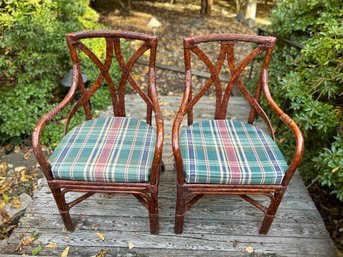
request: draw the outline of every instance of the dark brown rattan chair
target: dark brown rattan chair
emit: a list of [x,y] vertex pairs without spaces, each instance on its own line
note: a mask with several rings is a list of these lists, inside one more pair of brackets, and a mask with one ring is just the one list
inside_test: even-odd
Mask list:
[[[215,34],[184,38],[185,76],[185,91],[179,111],[175,119],[172,132],[172,145],[177,173],[177,196],[175,220],[175,233],[180,234],[183,230],[185,212],[204,195],[238,195],[262,211],[265,215],[259,233],[264,235],[268,232],[284,193],[295,171],[301,160],[303,152],[303,140],[301,132],[295,123],[274,103],[268,88],[268,66],[276,39],[272,37],[267,37],[238,34]],[[262,91],[269,106],[276,114],[290,129],[294,133],[296,141],[295,152],[293,159],[288,166],[275,142],[274,132],[267,116],[259,103]],[[227,119],[227,108],[233,86],[237,86],[250,105],[251,108],[247,123],[232,119]],[[214,83],[216,97],[214,119],[193,123],[193,108],[209,88]],[[241,79],[241,74],[256,57],[263,53],[265,53],[262,66],[254,96],[250,94]],[[204,63],[212,75],[196,94],[192,93],[192,81],[191,58],[192,53]],[[207,42],[217,42],[220,46],[220,51],[217,61],[214,65],[204,52],[197,45]],[[258,45],[236,66],[234,52],[238,45],[248,45]],[[222,87],[219,75],[226,57],[231,75],[226,87]],[[247,195],[264,195],[270,198],[271,204],[267,207]],[[266,124],[269,134],[253,125],[258,114]],[[180,126],[186,113],[188,117],[188,126],[180,132]]]
[[[83,32],[70,33],[66,37],[73,64],[72,82],[70,90],[61,103],[42,118],[38,123],[33,133],[33,146],[35,155],[45,175],[67,230],[73,230],[72,220],[69,212],[72,207],[97,192],[107,193],[132,194],[148,209],[150,222],[150,230],[152,234],[158,234],[159,229],[158,214],[158,199],[159,171],[164,168],[161,158],[163,141],[163,122],[157,98],[155,84],[155,63],[157,43],[157,37],[138,33],[121,31],[87,31]],[[87,121],[75,127],[65,135],[48,160],[44,157],[40,141],[40,136],[45,125],[66,107],[72,100],[76,101],[65,121],[65,134],[72,117],[79,108],[83,107]],[[102,85],[104,81],[108,87],[113,105],[114,117],[107,117],[93,118],[90,105],[90,99]],[[126,116],[125,103],[125,93],[128,82],[147,105],[146,122]],[[130,73],[134,64],[144,53],[148,53],[149,57],[148,82],[148,92],[144,93]],[[87,55],[99,70],[99,75],[93,84],[87,90],[81,75],[80,53]],[[104,63],[84,44],[83,39],[102,38],[106,43],[106,55]],[[136,40],[142,44],[137,51],[125,63],[122,53],[120,39],[131,40]],[[114,56],[122,72],[118,86],[116,86],[109,73]],[[84,192],[85,194],[70,202],[66,202],[65,195],[69,192]],[[154,112],[156,128],[152,128],[152,112]],[[80,94],[80,99],[73,99],[78,87]]]

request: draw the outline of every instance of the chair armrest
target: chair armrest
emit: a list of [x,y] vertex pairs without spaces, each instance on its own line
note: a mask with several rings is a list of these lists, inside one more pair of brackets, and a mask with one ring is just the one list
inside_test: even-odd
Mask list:
[[32,142],[33,150],[37,160],[41,167],[48,181],[53,179],[49,163],[43,154],[43,153],[40,141],[40,137],[43,130],[46,124],[50,121],[63,109],[71,102],[74,97],[75,92],[78,84],[79,78],[79,74],[77,65],[75,64],[72,71],[72,81],[70,89],[68,93],[62,101],[54,108],[49,112],[42,117],[36,125],[33,132],[32,137]]
[[304,150],[304,142],[303,137],[301,131],[294,121],[285,113],[282,110],[275,102],[272,97],[269,90],[268,81],[268,71],[264,68],[262,76],[262,85],[264,94],[266,98],[267,102],[275,114],[291,129],[295,137],[296,143],[295,151],[292,160],[290,164],[283,180],[282,185],[287,186],[295,171],[301,161]]
[[164,134],[164,125],[161,112],[158,101],[156,90],[155,71],[155,67],[149,67],[150,85],[149,92],[152,103],[152,108],[155,114],[156,130],[156,143],[153,161],[150,179],[151,180],[151,184],[156,185],[158,182],[158,178],[157,174],[161,163],[163,146]]
[[175,163],[177,171],[178,184],[183,186],[184,182],[184,178],[183,163],[180,148],[179,141],[180,127],[184,117],[185,116],[188,103],[191,96],[191,83],[192,79],[191,70],[187,68],[186,72],[185,83],[185,89],[183,97],[180,108],[177,114],[173,124],[172,135],[172,146],[173,154],[175,159]]

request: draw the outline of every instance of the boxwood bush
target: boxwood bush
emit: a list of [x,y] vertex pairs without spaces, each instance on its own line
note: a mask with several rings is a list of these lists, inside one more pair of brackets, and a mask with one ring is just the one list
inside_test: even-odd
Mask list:
[[[59,102],[67,90],[60,85],[60,81],[71,67],[71,62],[64,35],[69,32],[105,28],[97,22],[99,15],[89,7],[89,0],[47,0],[43,1],[37,0],[5,0],[0,2],[0,115],[0,143],[9,142],[18,142],[32,133],[33,129],[39,118]],[[62,135],[63,128],[58,121],[48,126],[43,136],[43,143],[54,145]],[[107,105],[105,89],[101,89],[92,105],[94,109],[103,108]],[[93,49],[100,58],[104,56],[103,46],[104,42],[92,41],[86,42],[89,47]],[[84,72],[93,82],[97,72],[95,67],[86,62]],[[83,114],[77,114],[72,125],[83,119]],[[118,73],[117,69],[113,69],[114,74]]]
[[[343,2],[339,0],[312,0],[308,1],[296,0],[279,0],[271,15],[272,24],[269,29],[280,37],[300,43],[303,47],[300,52],[295,48],[281,42],[277,45],[270,70],[270,83],[273,87],[273,95],[300,126],[305,138],[305,154],[300,170],[307,183],[317,180],[343,202],[343,141],[342,137],[343,131],[343,44]],[[283,127],[279,127],[278,131],[280,135],[279,143],[290,158],[292,152],[291,146],[292,137]]]

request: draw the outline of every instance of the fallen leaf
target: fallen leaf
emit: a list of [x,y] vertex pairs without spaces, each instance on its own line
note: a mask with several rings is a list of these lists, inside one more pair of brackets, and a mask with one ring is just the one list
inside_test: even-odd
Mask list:
[[13,149],[13,145],[9,144],[8,144],[4,146],[5,150],[5,153],[8,153],[12,151]]
[[33,244],[31,243],[37,239],[38,238],[34,237],[30,236],[32,237],[27,237],[21,240],[21,245],[27,246],[28,245]]
[[19,153],[21,151],[21,147],[18,145],[14,147],[14,151],[15,153]]
[[29,181],[29,179],[30,177],[26,175],[26,170],[24,169],[22,170],[21,171],[21,176],[20,180],[21,182],[25,182]]
[[6,173],[7,169],[8,169],[7,164],[6,162],[1,162],[0,165],[0,173],[4,175]]
[[134,248],[135,246],[132,242],[128,242],[128,247],[130,250]]
[[138,80],[141,76],[138,74],[134,74],[132,77],[136,80]]
[[33,152],[27,151],[29,152],[26,152],[23,158],[26,160],[28,160],[30,157],[32,153]]
[[11,198],[6,194],[3,194],[3,198],[5,203],[8,203],[9,202]]
[[47,152],[48,150],[48,146],[44,145],[42,145],[42,150],[43,152]]
[[39,254],[42,250],[42,246],[41,243],[37,245],[32,251],[32,255],[35,256]]
[[105,240],[105,238],[104,234],[100,232],[96,232],[96,233],[101,240]]
[[47,248],[56,249],[57,247],[57,243],[53,242],[49,243],[46,247]]
[[26,171],[26,167],[24,166],[20,166],[18,167],[17,167],[13,170],[16,172],[20,172],[25,169]]
[[11,220],[10,216],[9,215],[5,209],[0,209],[0,213],[2,217],[2,221],[5,223],[9,223]]
[[11,203],[11,207],[18,208],[20,208],[21,204],[18,197],[16,197]]
[[251,254],[251,253],[255,252],[254,251],[253,247],[249,246],[247,248],[246,246],[246,251]]
[[62,252],[61,257],[67,257],[68,255],[68,254],[70,247],[68,247],[70,246],[66,247],[64,251]]
[[105,257],[108,252],[108,250],[105,250],[103,249],[99,251],[95,256],[96,257]]
[[31,233],[31,236],[37,239],[40,237],[41,233],[36,231],[35,231]]

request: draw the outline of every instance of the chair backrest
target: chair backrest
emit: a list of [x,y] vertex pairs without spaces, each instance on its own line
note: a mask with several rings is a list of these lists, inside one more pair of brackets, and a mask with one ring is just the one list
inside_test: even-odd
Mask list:
[[[146,117],[147,123],[151,124],[152,110],[160,116],[160,111],[156,96],[155,81],[155,63],[157,43],[157,37],[134,32],[107,30],[99,30],[97,31],[87,31],[71,33],[66,35],[67,42],[70,52],[73,64],[73,72],[78,74],[73,74],[74,80],[77,76],[78,82],[78,86],[81,96],[72,108],[67,118],[65,128],[66,132],[70,120],[79,108],[83,106],[88,121],[92,117],[89,100],[102,85],[105,82],[109,88],[113,109],[114,116],[126,116],[125,103],[126,84],[130,84],[147,105],[147,115]],[[143,54],[149,54],[148,87],[147,93],[143,92],[142,90],[130,73],[134,65]],[[82,71],[80,60],[80,52],[82,52],[92,61],[99,70],[99,74],[94,82],[90,85],[89,89],[87,89],[81,75]],[[100,38],[105,39],[106,45],[106,55],[103,62],[82,42],[84,39]],[[121,39],[142,41],[141,45],[135,53],[125,62],[121,48]],[[110,74],[110,70],[114,57],[121,71],[120,81],[116,84]]]
[[[229,100],[234,86],[236,85],[251,106],[249,117],[247,122],[251,124],[255,121],[256,112],[263,118],[271,135],[274,136],[270,121],[259,103],[262,87],[262,78],[263,74],[268,68],[273,48],[277,38],[240,34],[213,34],[211,35],[197,36],[184,38],[184,51],[186,75],[185,82],[185,97],[188,97],[187,104],[181,107],[181,111],[188,114],[188,124],[193,124],[193,106],[197,103],[210,87],[214,84],[216,95],[216,101],[214,119],[225,119],[227,112]],[[241,74],[255,58],[264,52],[265,54],[257,85],[254,95],[251,94],[241,80]],[[211,76],[194,96],[192,96],[192,89],[191,52],[205,64],[211,75]],[[220,45],[220,51],[216,63],[213,63],[210,59],[197,45],[208,42],[218,42]],[[239,64],[235,65],[235,45],[238,43],[248,43],[257,45],[252,51],[245,56]],[[227,59],[228,68],[231,76],[225,87],[223,87],[219,76],[225,60]]]

